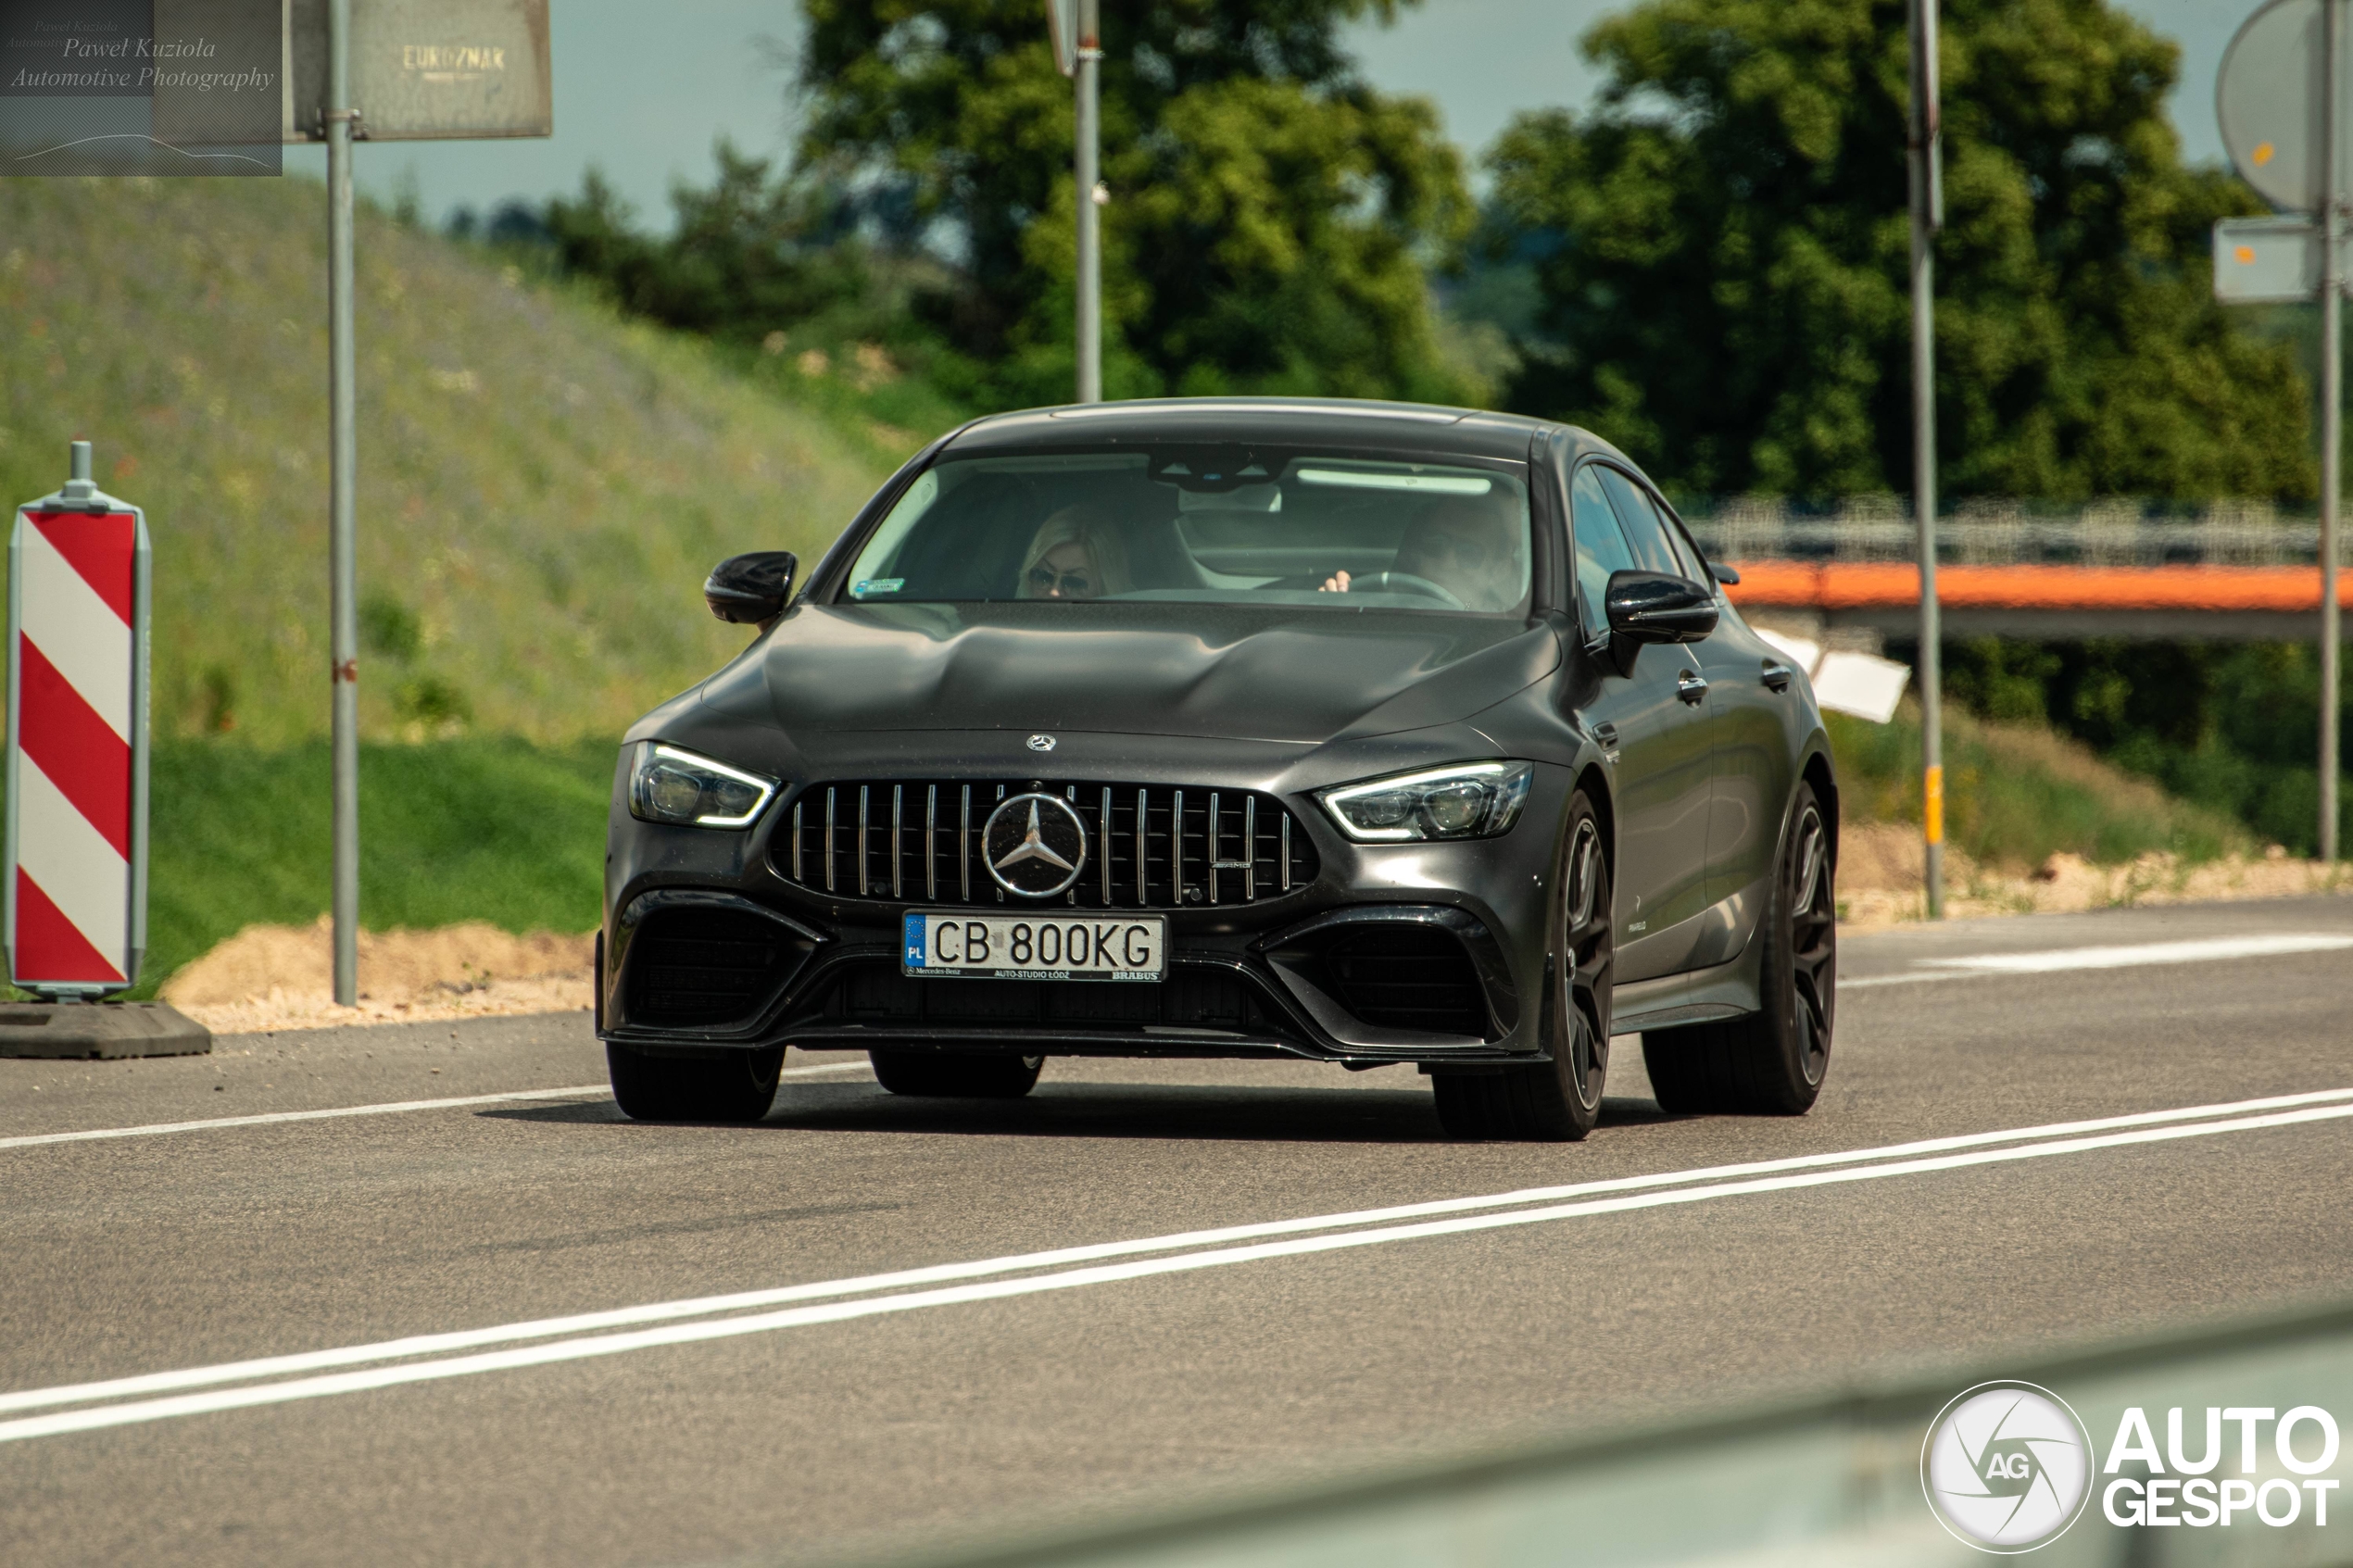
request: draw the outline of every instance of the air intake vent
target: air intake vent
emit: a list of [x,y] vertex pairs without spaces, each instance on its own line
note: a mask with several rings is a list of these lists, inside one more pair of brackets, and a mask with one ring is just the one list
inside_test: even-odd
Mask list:
[[1377,1027],[1484,1038],[1491,1034],[1481,989],[1468,955],[1454,935],[1435,927],[1402,923],[1352,928],[1326,949],[1327,972],[1338,998],[1352,1014]]
[[1259,903],[1306,887],[1316,875],[1317,860],[1307,834],[1276,797],[1254,791],[1097,783],[875,781],[812,784],[793,803],[772,854],[780,872],[801,886],[837,897],[946,905],[1009,903],[982,863],[982,827],[1001,800],[1025,793],[1056,794],[1070,802],[1085,824],[1088,854],[1076,884],[1053,901],[1082,909],[1162,909]]
[[826,1022],[852,1022],[896,1026],[1090,1028],[1135,1030],[1159,1026],[1188,1026],[1269,1032],[1286,1029],[1280,1019],[1257,1004],[1249,985],[1230,972],[1177,967],[1164,985],[1081,984],[907,978],[891,963],[861,962],[847,965],[817,1001],[816,1012]]
[[690,907],[653,910],[631,941],[626,956],[628,1010],[631,1022],[670,1027],[718,1027],[743,1022],[775,992],[806,955],[810,943],[783,924],[742,909]]

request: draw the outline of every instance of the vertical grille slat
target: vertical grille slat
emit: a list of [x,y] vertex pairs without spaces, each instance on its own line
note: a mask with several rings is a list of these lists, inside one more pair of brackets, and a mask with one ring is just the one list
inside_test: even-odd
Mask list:
[[1214,905],[1219,901],[1220,838],[1220,793],[1212,791],[1208,798],[1206,845],[1207,878],[1207,901]]
[[1101,859],[1101,903],[1105,908],[1111,907],[1114,900],[1114,850],[1113,788],[1107,784],[1100,788],[1100,832],[1098,848]]
[[[1027,900],[1011,899],[974,862],[986,852],[977,832],[996,805],[1012,796],[1037,791],[1068,801],[1088,825],[1088,853],[1100,857],[1100,868],[1052,901],[1077,909],[1167,909],[1254,903],[1303,887],[1314,879],[1316,859],[1310,840],[1293,833],[1293,813],[1275,797],[1249,790],[1167,788],[1109,783],[1026,780],[979,783],[887,779],[815,784],[790,806],[788,832],[780,834],[770,854],[775,869],[797,885],[845,897],[1026,907]],[[1198,855],[1203,880],[1188,884]],[[945,874],[942,857],[953,857],[953,874]]]
[[1244,897],[1246,902],[1254,902],[1256,898],[1257,836],[1256,821],[1257,806],[1256,796],[1245,797],[1244,812]]

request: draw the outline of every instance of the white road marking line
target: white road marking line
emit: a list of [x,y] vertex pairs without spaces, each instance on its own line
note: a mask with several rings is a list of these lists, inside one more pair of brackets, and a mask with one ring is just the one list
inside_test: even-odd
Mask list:
[[2120,946],[2106,946],[1920,960],[1913,970],[1892,975],[1840,980],[1839,990],[1996,975],[2032,974],[2300,954],[2353,947],[2353,935],[2303,933],[2200,939]]
[[[50,1145],[158,1135],[170,1134],[341,1118],[382,1115],[515,1101],[610,1094],[609,1085],[601,1083],[585,1085],[336,1108],[0,1138],[0,1150]],[[862,1062],[786,1069],[779,1076],[796,1078],[871,1070]]]
[[483,1346],[737,1311],[746,1309],[985,1277],[1158,1251],[1201,1248],[1246,1240],[1631,1191],[1944,1153],[2025,1139],[2053,1138],[2196,1122],[2212,1131],[2226,1130],[2255,1112],[2326,1110],[2353,1116],[2353,1089],[2338,1089],[1939,1138],[1878,1148],[1665,1173],[1134,1239],[520,1323],[1,1395],[0,1411],[120,1398],[474,1348]]
[[1618,1212],[2074,1154],[2122,1147],[2353,1118],[2353,1105],[2332,1105],[2262,1116],[2154,1128],[1833,1171],[1771,1177],[1273,1242],[774,1311],[543,1343],[484,1353],[23,1418],[0,1424],[1,1443],[320,1398],[948,1306],[1021,1297],[1254,1262]]

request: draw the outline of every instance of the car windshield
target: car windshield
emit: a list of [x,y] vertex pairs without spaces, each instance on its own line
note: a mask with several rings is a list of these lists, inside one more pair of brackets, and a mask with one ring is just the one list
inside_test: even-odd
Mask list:
[[868,603],[1009,600],[1125,600],[1397,608],[1494,614],[1520,611],[1529,594],[1530,522],[1526,484],[1518,465],[1413,461],[1240,447],[1122,447],[1116,449],[945,458],[920,476],[873,534],[854,563],[844,597]]

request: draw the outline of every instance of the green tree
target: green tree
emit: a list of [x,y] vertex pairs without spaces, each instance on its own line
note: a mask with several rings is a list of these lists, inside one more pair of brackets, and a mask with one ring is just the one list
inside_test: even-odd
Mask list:
[[[1433,345],[1424,269],[1458,248],[1471,219],[1459,160],[1425,102],[1379,95],[1357,80],[1337,40],[1340,23],[1361,15],[1393,16],[1399,0],[1157,0],[1107,8],[1102,115],[1106,390],[1118,396],[1166,391],[1459,395]],[[1033,0],[808,0],[799,78],[808,111],[803,167],[837,183],[897,180],[922,216],[947,227],[962,257],[961,286],[931,303],[934,320],[985,374],[995,400],[1051,401],[1069,395],[1075,286],[1072,94],[1051,62],[1042,14]]]
[[[1516,230],[1542,237],[1541,332],[1508,395],[1516,408],[1583,422],[1621,444],[1668,482],[1695,491],[1837,494],[1906,488],[1910,470],[1906,123],[1906,42],[1902,0],[1651,0],[1591,30],[1582,45],[1607,76],[1592,112],[1522,115],[1490,155],[1501,207]],[[2162,104],[2176,77],[2177,49],[2100,0],[1943,0],[1945,229],[1937,245],[1939,448],[1944,484],[1952,495],[2310,497],[2315,492],[2307,393],[2289,347],[2238,332],[2209,296],[2209,229],[2214,219],[2259,209],[2249,192],[2224,173],[2185,169]]]
[[870,280],[862,246],[832,231],[824,192],[773,173],[769,160],[745,157],[723,138],[714,148],[719,175],[708,189],[677,183],[671,194],[676,222],[670,237],[653,237],[636,229],[631,213],[597,169],[587,171],[579,197],[550,201],[543,221],[565,270],[600,279],[623,307],[682,329],[725,338],[755,340],[865,291]]

